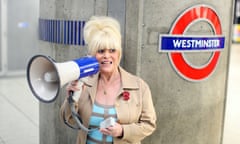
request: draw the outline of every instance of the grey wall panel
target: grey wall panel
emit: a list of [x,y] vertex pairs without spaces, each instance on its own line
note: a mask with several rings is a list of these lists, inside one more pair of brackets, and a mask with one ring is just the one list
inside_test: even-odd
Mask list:
[[37,0],[24,0],[20,1],[16,0],[10,0],[12,1],[8,1],[8,7],[7,5],[8,10],[7,12],[8,22],[7,20],[8,26],[7,32],[8,34],[8,49],[7,47],[8,55],[8,69],[9,71],[13,71],[24,70],[25,71],[27,63],[30,57],[38,52],[37,44],[38,38],[38,19],[39,1]]

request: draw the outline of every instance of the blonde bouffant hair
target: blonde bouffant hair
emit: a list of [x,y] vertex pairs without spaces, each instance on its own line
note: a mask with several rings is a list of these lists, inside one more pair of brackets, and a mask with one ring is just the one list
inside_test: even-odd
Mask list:
[[115,19],[110,17],[104,16],[92,16],[89,21],[85,24],[84,29],[84,39],[86,44],[88,44],[88,48],[90,56],[91,55],[95,55],[99,49],[116,49],[119,53],[120,54],[119,59],[121,59],[122,50],[121,43],[121,39],[120,26],[119,22]]

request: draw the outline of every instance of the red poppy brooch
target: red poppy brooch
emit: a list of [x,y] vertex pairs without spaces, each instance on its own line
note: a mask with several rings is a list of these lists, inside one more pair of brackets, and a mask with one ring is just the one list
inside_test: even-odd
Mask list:
[[128,100],[130,99],[130,95],[128,91],[124,91],[122,94],[123,100],[127,101]]

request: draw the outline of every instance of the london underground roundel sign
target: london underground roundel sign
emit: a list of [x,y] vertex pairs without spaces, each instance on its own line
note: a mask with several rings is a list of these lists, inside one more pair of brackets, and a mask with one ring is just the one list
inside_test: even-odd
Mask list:
[[[224,43],[225,39],[222,35],[222,32],[220,20],[217,14],[211,7],[204,5],[198,5],[190,8],[183,12],[177,19],[173,25],[170,31],[170,36],[166,36],[160,35],[160,41],[159,48],[163,48],[158,51],[168,51],[169,58],[174,68],[178,73],[180,75],[184,78],[190,81],[200,81],[206,79],[211,74],[212,74],[219,60],[220,52],[224,47]],[[211,51],[212,53],[211,57],[205,65],[201,66],[192,66],[184,56],[184,52],[188,52],[191,51]],[[196,35],[192,36],[190,35],[184,36],[184,34],[192,24],[199,21],[204,21],[208,23],[212,28],[215,34],[210,36],[204,36]]]

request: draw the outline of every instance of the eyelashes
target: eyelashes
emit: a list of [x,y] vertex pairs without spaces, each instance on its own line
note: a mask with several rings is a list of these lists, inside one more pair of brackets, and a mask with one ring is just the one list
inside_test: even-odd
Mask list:
[[116,49],[99,49],[97,52],[97,53],[102,54],[106,52],[107,51],[110,53],[115,53],[116,51]]

